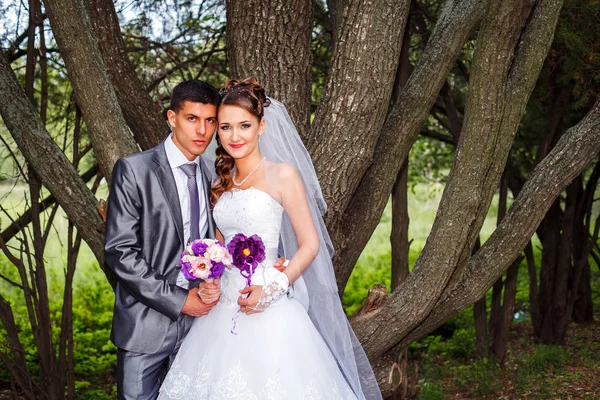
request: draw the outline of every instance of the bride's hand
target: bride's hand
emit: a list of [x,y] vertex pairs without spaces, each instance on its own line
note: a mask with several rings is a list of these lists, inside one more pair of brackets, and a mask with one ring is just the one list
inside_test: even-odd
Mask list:
[[[240,291],[241,296],[238,299],[238,303],[240,306],[240,311],[245,313],[248,315],[261,312],[264,310],[257,309],[257,305],[260,299],[261,295],[263,291],[263,286],[257,285],[253,285],[248,287],[247,287]],[[246,294],[250,294],[245,298],[241,297]]]

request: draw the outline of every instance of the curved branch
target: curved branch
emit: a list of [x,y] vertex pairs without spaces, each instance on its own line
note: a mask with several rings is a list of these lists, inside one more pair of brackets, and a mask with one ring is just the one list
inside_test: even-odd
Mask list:
[[335,264],[338,287],[343,290],[357,260],[379,221],[387,202],[402,162],[407,157],[411,147],[417,139],[422,126],[465,42],[473,30],[482,19],[489,1],[469,0],[465,1],[448,1],[444,7],[424,52],[408,81],[400,93],[398,102],[394,106],[383,128],[375,149],[375,157],[361,180],[352,200],[339,220],[331,222],[328,226],[336,251]]
[[435,305],[431,314],[400,342],[407,344],[422,337],[480,298],[503,273],[518,256],[528,243],[531,237],[554,201],[560,194],[593,160],[600,151],[600,99],[581,122],[567,131],[547,157],[536,167],[520,192],[506,216],[488,240],[469,262],[460,279],[451,283]]
[[160,108],[156,105],[144,87],[127,55],[113,1],[109,0],[86,0],[90,10],[92,27],[94,35],[97,39],[99,48],[111,82],[125,119],[140,147],[144,150],[154,147],[163,140],[169,134],[169,128]]
[[[31,222],[31,214],[30,210],[27,210],[18,218],[12,222],[10,226],[3,230],[0,236],[4,242],[8,243],[15,235]],[[44,211],[49,207],[56,203],[56,199],[53,195],[49,195],[39,203],[39,211],[40,213]],[[97,174],[98,165],[95,165],[83,174],[81,175],[81,179],[85,182],[87,182]]]
[[82,111],[100,168],[107,181],[111,182],[113,164],[123,156],[139,151],[137,146],[125,121],[112,85],[106,71],[106,67],[99,50],[97,41],[94,37],[88,11],[83,0],[45,0],[45,5],[52,29],[66,66],[69,78],[75,92],[77,102]]
[[24,157],[39,177],[44,185],[57,200],[90,247],[103,268],[103,258],[104,225],[97,211],[97,202],[94,196],[71,163],[49,135],[32,104],[28,101],[23,89],[16,78],[4,53],[0,49],[0,90],[3,94],[0,98],[0,114],[6,126]]

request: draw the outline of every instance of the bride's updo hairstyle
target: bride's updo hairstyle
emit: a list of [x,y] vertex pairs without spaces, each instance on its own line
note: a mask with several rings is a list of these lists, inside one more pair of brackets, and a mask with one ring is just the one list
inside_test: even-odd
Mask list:
[[[260,122],[264,116],[264,108],[269,106],[270,102],[265,93],[264,89],[253,76],[242,81],[234,80],[227,81],[223,89],[220,90],[218,107],[225,105],[232,105],[240,107],[251,113]],[[215,164],[215,170],[220,179],[211,191],[211,203],[214,206],[222,194],[227,191],[231,190],[233,183],[232,173],[235,163],[233,157],[230,156],[223,147],[217,133],[217,144]]]

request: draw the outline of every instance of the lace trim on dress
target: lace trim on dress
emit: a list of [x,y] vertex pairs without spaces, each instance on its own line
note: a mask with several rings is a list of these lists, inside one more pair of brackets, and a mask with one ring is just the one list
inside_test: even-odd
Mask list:
[[[247,375],[239,361],[227,375],[216,378],[210,375],[206,367],[208,362],[206,353],[200,361],[194,378],[185,374],[176,359],[161,388],[161,396],[166,395],[169,399],[184,400],[278,400],[293,398],[293,394],[288,393],[284,388],[281,376],[277,373],[268,379],[258,394],[250,392],[248,388]],[[335,400],[354,399],[354,395],[342,396],[337,382],[333,379],[330,393],[323,393],[319,391],[314,377],[306,386],[298,398],[304,400],[324,400],[331,399]]]

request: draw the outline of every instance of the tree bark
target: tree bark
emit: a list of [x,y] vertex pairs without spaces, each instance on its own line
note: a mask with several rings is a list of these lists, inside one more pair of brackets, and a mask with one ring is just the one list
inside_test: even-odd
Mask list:
[[109,0],[86,0],[90,13],[94,37],[97,39],[98,45],[108,74],[125,119],[137,142],[143,150],[151,148],[160,143],[168,135],[170,130],[160,107],[156,105],[146,91],[127,55],[113,1]]
[[[392,291],[401,285],[409,274],[409,256],[410,242],[408,236],[409,221],[408,206],[408,158],[406,158],[400,170],[392,191],[392,227],[390,240],[392,252],[392,263],[391,286]],[[408,22],[405,28],[399,62],[396,74],[392,96],[392,100],[395,104],[398,101],[400,92],[407,82],[412,71],[412,66],[410,63],[410,42],[411,38],[410,29],[411,24]],[[402,371],[405,376],[406,371],[405,369]]]
[[[468,1],[450,1],[445,5],[425,50],[382,128],[381,133],[373,152],[369,154],[369,164],[356,190],[352,193],[350,185],[333,179],[330,191],[340,191],[337,196],[331,195],[327,198],[328,204],[338,204],[337,218],[331,214],[328,220],[328,227],[336,252],[334,263],[339,290],[343,292],[348,279],[361,252],[379,221],[402,163],[419,134],[422,125],[465,41],[484,14],[488,1],[470,0]],[[336,202],[342,191],[351,199],[346,207]],[[331,163],[313,159],[314,163],[323,162],[323,170]],[[346,131],[337,134],[339,140],[348,136]],[[328,177],[319,176],[320,182],[329,182]],[[370,124],[366,129],[371,132],[377,125]],[[337,168],[329,168],[342,175],[343,171]],[[354,127],[357,118],[353,118],[350,123]],[[373,108],[367,103],[365,107],[369,110]],[[366,99],[373,97],[368,93]],[[334,113],[330,118],[337,118]],[[337,157],[347,157],[341,154]]]
[[[600,151],[600,99],[581,122],[568,130],[548,156],[536,167],[501,224],[477,253],[471,258],[459,280],[454,280],[437,302],[431,313],[420,323],[418,327],[401,339],[400,344],[409,343],[422,337],[477,300],[510,265],[525,247],[544,216],[556,198],[568,184],[584,170]],[[389,300],[378,310],[376,318],[388,319],[388,323],[394,323],[385,312],[385,306]],[[357,334],[363,343],[368,341],[365,330],[358,329]],[[361,325],[354,323],[355,328]]]
[[57,200],[90,247],[102,267],[103,257],[104,225],[97,211],[96,199],[80,177],[75,169],[47,132],[31,103],[27,100],[23,89],[12,71],[4,53],[0,50],[0,90],[3,94],[0,98],[0,113],[5,124],[31,168],[33,168],[41,179],[44,185]]
[[517,282],[518,270],[523,257],[519,257],[509,268],[506,274],[504,289],[504,294],[501,312],[493,347],[493,353],[497,361],[503,366],[507,355],[510,329],[512,323],[517,289]]
[[100,169],[110,184],[114,162],[123,156],[139,151],[139,150],[124,119],[111,83],[105,70],[105,65],[103,61],[96,41],[93,36],[88,10],[83,0],[45,0],[46,9],[51,25],[53,33],[60,50],[66,66],[70,81],[74,89],[77,101],[82,111]]
[[[403,328],[409,330],[419,324],[430,312],[455,271],[464,268],[482,225],[505,164],[517,126],[508,123],[513,122],[507,113],[513,110],[505,102],[514,100],[523,112],[529,96],[528,92],[516,99],[510,97],[510,75],[515,49],[526,21],[531,11],[531,2],[515,1],[492,1],[485,22],[478,37],[468,94],[466,114],[454,161],[431,232],[421,254],[401,290],[394,294],[382,309],[394,308],[396,315],[401,315]],[[399,331],[391,331],[374,321],[376,326],[370,325],[372,338],[392,346]],[[380,348],[364,340],[367,355],[373,352],[370,346]],[[516,122],[522,117],[522,111]]]
[[[480,358],[488,357],[490,346],[490,336],[488,331],[487,308],[487,291],[480,299],[475,302],[473,310],[475,331],[475,347],[476,355]],[[473,251],[474,255],[481,247],[481,242],[480,238],[477,238]]]
[[532,243],[530,241],[524,250],[527,262],[529,281],[529,290],[530,310],[534,332],[538,332],[541,324],[540,317],[540,310],[538,293],[537,274],[537,270],[535,262]]
[[399,174],[397,182],[394,186],[392,194],[392,229],[390,238],[392,251],[392,266],[391,287],[392,291],[399,287],[405,280],[409,273],[409,255],[410,243],[408,237],[409,217],[408,213],[407,194],[408,164],[408,159],[405,163]]
[[[395,76],[399,61],[403,33],[409,11],[410,1],[406,0],[395,1],[381,0],[366,2],[359,0],[350,0],[339,17],[328,77],[324,87],[322,99],[316,111],[308,142],[308,147],[320,182],[328,182],[323,187],[323,193],[328,206],[326,218],[330,232],[335,237],[338,228],[332,228],[332,222],[340,219],[364,173],[371,163],[377,138],[373,132],[380,132],[388,112]],[[392,188],[391,184],[385,195],[385,204]],[[334,239],[335,250],[340,249]],[[399,167],[392,180],[397,176]]]
[[266,90],[268,95],[284,103],[302,139],[306,142],[310,119],[312,40],[313,2],[308,0],[263,1],[259,0],[227,0],[227,32],[229,63],[232,78],[241,79],[254,76]]

